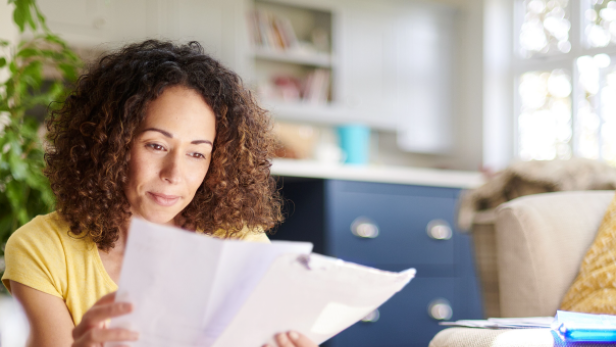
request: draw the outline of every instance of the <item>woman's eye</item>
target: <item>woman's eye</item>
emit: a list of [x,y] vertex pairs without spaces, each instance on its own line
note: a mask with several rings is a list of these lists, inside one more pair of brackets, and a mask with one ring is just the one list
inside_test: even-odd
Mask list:
[[160,145],[155,143],[150,143],[152,144],[148,144],[147,146],[153,149],[158,151],[160,150],[164,150],[164,147]]
[[195,152],[191,154],[191,156],[197,158],[201,159],[205,159],[205,155],[204,155],[200,153]]

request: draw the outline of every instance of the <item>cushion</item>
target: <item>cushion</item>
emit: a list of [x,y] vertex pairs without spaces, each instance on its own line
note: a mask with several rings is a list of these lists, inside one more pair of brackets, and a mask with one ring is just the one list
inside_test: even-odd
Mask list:
[[579,274],[565,296],[561,304],[561,310],[594,313],[616,314],[616,196],[610,204],[600,226],[594,241],[584,257]]

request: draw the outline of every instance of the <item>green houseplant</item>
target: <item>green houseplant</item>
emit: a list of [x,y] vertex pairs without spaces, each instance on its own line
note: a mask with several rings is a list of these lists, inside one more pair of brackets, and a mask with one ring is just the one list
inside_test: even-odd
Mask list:
[[[82,63],[78,57],[61,38],[51,32],[45,22],[45,18],[34,0],[8,0],[9,5],[14,6],[13,19],[22,39],[16,44],[12,44],[0,38],[0,68],[9,74],[5,81],[0,80],[0,241],[1,247],[0,256],[3,256],[4,245],[11,233],[37,215],[51,212],[54,207],[54,198],[47,179],[43,174],[44,162],[43,140],[44,122],[32,115],[33,108],[42,106],[50,111],[58,106],[58,102],[67,92],[67,84],[75,81]],[[50,81],[45,80],[43,71],[49,71],[60,77]],[[0,272],[4,270],[1,265]]]

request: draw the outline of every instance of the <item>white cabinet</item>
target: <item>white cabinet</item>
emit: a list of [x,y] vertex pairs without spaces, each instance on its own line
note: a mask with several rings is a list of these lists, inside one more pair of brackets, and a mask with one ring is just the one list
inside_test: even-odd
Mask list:
[[452,78],[453,31],[454,11],[448,7],[395,1],[369,2],[356,1],[346,7],[341,17],[340,30],[341,78],[342,102],[359,121],[381,128],[398,131],[398,142],[400,147],[408,151],[431,153],[447,152],[451,144],[452,104],[451,86]]
[[373,126],[393,128],[395,124],[389,120],[392,111],[391,104],[391,81],[388,81],[387,66],[391,51],[391,41],[393,30],[389,24],[390,15],[388,3],[376,2],[360,2],[354,6],[348,5],[340,15],[340,45],[339,49],[340,63],[341,103],[355,116],[358,122],[363,122]]
[[453,76],[454,42],[453,38],[455,14],[452,9],[444,7],[417,5],[400,12],[396,19],[395,68],[395,83],[397,95],[394,112],[398,126],[398,147],[414,152],[435,153],[446,153],[451,149],[453,133]]
[[127,1],[111,0],[38,0],[39,6],[46,17],[51,30],[59,34],[72,45],[89,48],[104,49],[150,38],[168,39],[184,42],[191,40],[199,41],[208,52],[236,71],[243,73],[246,69],[246,36],[243,1],[239,0],[133,0]]
[[242,75],[246,72],[247,38],[244,15],[245,10],[243,1],[233,0],[183,0],[179,1],[167,0],[158,0],[158,8],[149,10],[158,20],[157,25],[152,25],[152,29],[158,29],[155,34],[151,32],[149,36],[167,38],[181,42],[194,41],[200,42],[208,53],[219,60],[224,64]]
[[116,1],[96,0],[37,0],[42,13],[46,16],[50,29],[61,36],[70,43],[77,46],[94,46],[114,41],[128,41],[142,38],[146,35],[147,11],[147,0]]

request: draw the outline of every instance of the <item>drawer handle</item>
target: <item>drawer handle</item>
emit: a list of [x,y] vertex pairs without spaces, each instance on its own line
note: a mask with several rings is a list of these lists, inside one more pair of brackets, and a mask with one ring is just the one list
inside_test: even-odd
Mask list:
[[371,312],[362,319],[361,321],[367,323],[374,323],[378,321],[380,317],[380,313],[378,309],[375,309],[375,310]]
[[448,320],[452,317],[453,313],[450,303],[444,299],[440,298],[434,300],[429,304],[428,308],[428,312],[431,317],[436,320]]
[[362,238],[376,238],[379,234],[379,229],[377,225],[371,220],[367,218],[363,217],[357,217],[352,223],[350,228],[353,235]]
[[436,219],[429,222],[426,228],[428,236],[433,239],[438,240],[450,240],[453,234],[451,227],[446,221],[440,219]]

